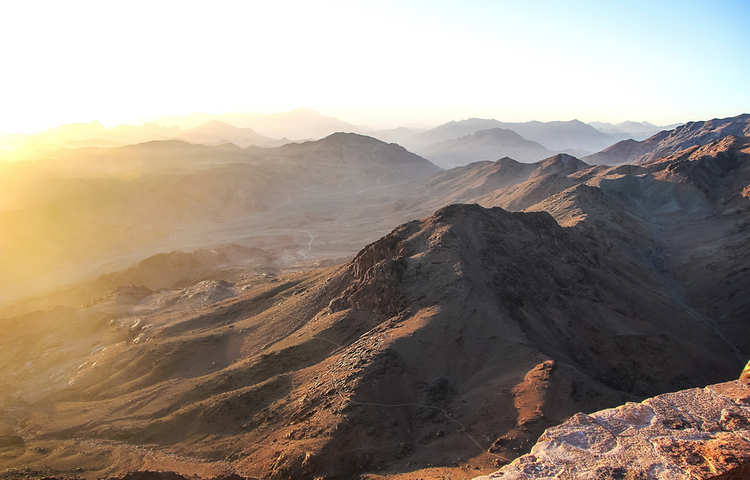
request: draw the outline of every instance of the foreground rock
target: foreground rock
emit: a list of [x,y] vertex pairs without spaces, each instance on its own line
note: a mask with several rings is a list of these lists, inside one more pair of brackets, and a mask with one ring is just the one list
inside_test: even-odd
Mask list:
[[521,457],[499,471],[479,479],[574,479],[578,480],[629,479],[668,479],[672,480],[715,479],[729,480],[750,478],[750,388],[745,382],[735,381],[656,396],[640,403],[628,403],[620,407],[601,411],[588,415],[579,413],[561,425],[548,429],[528,454]]

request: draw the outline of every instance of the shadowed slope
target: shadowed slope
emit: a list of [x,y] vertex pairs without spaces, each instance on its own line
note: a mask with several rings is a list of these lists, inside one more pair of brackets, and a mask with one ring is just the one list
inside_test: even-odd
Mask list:
[[[512,203],[530,211],[516,213],[473,205],[450,205],[423,219],[406,223],[364,248],[346,266],[286,273],[277,277],[250,272],[162,291],[136,286],[121,288],[82,308],[63,308],[2,320],[2,415],[13,444],[6,454],[12,465],[54,465],[55,471],[73,473],[71,452],[86,452],[86,475],[92,478],[137,468],[172,469],[181,473],[231,471],[247,476],[278,478],[351,477],[361,472],[406,472],[437,465],[495,464],[524,453],[542,430],[579,411],[591,411],[659,393],[734,378],[750,353],[747,307],[750,209],[750,149],[745,138],[726,137],[703,147],[694,146],[648,164],[592,167],[562,154],[530,166],[508,159],[471,165],[395,187],[410,189],[412,205],[403,206],[404,196],[375,204],[371,211],[417,211],[458,197]],[[335,138],[309,144],[329,158],[369,164],[366,139],[349,154],[347,143]],[[294,168],[304,145],[292,145],[275,159],[281,169]],[[142,279],[154,282],[145,263]],[[173,256],[179,274],[182,255]]]

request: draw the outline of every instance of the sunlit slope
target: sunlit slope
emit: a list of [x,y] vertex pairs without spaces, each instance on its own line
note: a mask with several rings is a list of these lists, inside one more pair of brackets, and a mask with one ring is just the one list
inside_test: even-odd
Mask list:
[[[247,272],[228,281],[205,281],[185,287],[158,291],[136,286],[121,288],[81,308],[63,308],[4,320],[3,376],[5,419],[21,441],[13,465],[53,465],[53,472],[68,473],[79,467],[60,457],[64,451],[97,452],[86,460],[84,472],[91,477],[121,473],[144,465],[188,474],[195,468],[226,469],[254,477],[299,478],[382,470],[403,471],[433,465],[481,464],[486,467],[524,452],[543,429],[581,410],[588,411],[653,394],[732,377],[744,362],[729,337],[726,323],[696,314],[675,287],[675,278],[655,266],[654,236],[644,239],[644,245],[631,245],[631,237],[614,235],[607,225],[619,221],[616,202],[586,200],[585,194],[598,188],[583,185],[576,206],[591,215],[567,229],[560,226],[548,212],[514,213],[472,205],[452,205],[420,221],[407,223],[366,247],[347,265],[275,277]],[[81,439],[75,448],[65,444],[67,438]],[[146,267],[139,267],[145,275],[133,281],[149,281]]]
[[[360,250],[353,260],[337,268],[276,270],[278,245],[199,250],[158,255],[125,269],[47,296],[39,312],[19,302],[2,321],[2,397],[9,463],[68,474],[81,467],[89,479],[144,468],[184,472],[231,471],[255,477],[298,478],[386,471],[402,472],[434,466],[492,466],[526,451],[543,429],[581,410],[588,411],[661,392],[733,378],[750,355],[748,316],[750,208],[750,145],[745,138],[727,137],[639,165],[591,166],[566,154],[529,165],[507,158],[429,174],[410,182],[390,184],[381,163],[368,178],[385,178],[380,186],[349,181],[357,190],[308,189],[260,214],[288,221],[297,207],[308,211],[307,223],[300,222],[307,244],[285,249],[290,258],[303,259],[331,240],[409,214],[444,203],[467,202],[480,205],[452,205],[400,226]],[[349,144],[317,142],[308,145],[332,158],[372,165],[366,156],[348,156]],[[268,162],[290,172],[306,148],[299,144],[280,149],[285,155],[255,161],[256,168]],[[329,170],[329,187],[345,179]],[[231,166],[214,163],[206,172]]]
[[638,141],[631,139],[620,141],[599,152],[583,158],[587,163],[598,164],[641,163],[658,159],[672,154],[695,145],[703,146],[727,136],[734,136],[741,137],[750,135],[750,114],[743,114],[733,117],[691,122],[678,126],[671,130],[659,132],[644,140]]

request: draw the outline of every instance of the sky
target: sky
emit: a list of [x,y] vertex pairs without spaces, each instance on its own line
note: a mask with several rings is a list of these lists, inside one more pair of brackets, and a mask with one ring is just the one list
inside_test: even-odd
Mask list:
[[383,128],[420,124],[430,126],[471,117],[494,118],[502,121],[571,120],[616,122],[645,120],[659,125],[733,116],[750,111],[750,3],[746,0],[682,1],[593,1],[419,0],[217,1],[25,1],[0,4],[0,66],[0,130],[31,133],[66,123],[85,123],[96,119],[110,128],[122,123],[138,125],[164,115],[243,112],[270,113],[309,108],[354,124]]

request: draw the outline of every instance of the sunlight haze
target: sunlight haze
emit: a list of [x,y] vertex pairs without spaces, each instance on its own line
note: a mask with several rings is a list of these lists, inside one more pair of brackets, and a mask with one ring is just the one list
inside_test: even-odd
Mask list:
[[259,2],[226,1],[203,4],[192,2],[6,2],[2,8],[6,22],[0,34],[4,49],[0,130],[29,133],[67,123],[98,121],[110,128],[122,123],[140,124],[163,115],[241,112],[272,113],[307,107],[354,124],[386,129],[417,122],[430,125],[470,117],[495,118],[505,121],[569,120],[621,122],[628,119],[663,124],[734,115],[750,109],[750,94],[745,84],[750,72],[746,59],[750,38],[745,22],[750,13],[747,2],[567,2],[421,2],[360,2],[328,0],[314,3],[297,1]]
[[289,479],[434,480],[739,479],[750,473],[750,187],[750,0],[684,1],[423,0],[7,1],[0,4],[0,329],[0,480],[282,480]]

